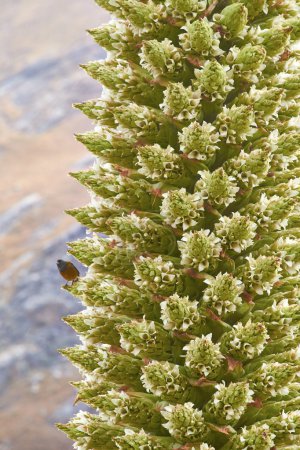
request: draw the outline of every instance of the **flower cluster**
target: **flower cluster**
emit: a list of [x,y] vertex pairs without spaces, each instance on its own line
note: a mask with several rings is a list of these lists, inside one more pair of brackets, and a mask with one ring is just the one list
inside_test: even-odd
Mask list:
[[70,174],[90,192],[90,204],[66,211],[88,229],[88,237],[69,244],[69,252],[86,267],[86,272],[64,288],[82,301],[85,309],[63,319],[78,334],[81,344],[61,351],[81,372],[83,379],[72,384],[77,390],[77,399],[96,409],[96,413],[80,412],[67,425],[58,425],[74,442],[77,450],[297,450],[300,442],[299,384],[300,362],[299,302],[300,292],[300,134],[299,130],[300,98],[299,42],[300,38],[300,0],[95,0],[114,17],[107,25],[88,31],[107,52],[106,60],[88,62],[81,67],[103,86],[100,98],[73,105],[95,123],[95,129],[75,136],[96,157],[93,167]]

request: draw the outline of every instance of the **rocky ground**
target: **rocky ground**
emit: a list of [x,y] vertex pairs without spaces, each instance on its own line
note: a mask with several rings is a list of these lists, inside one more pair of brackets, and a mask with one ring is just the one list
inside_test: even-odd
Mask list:
[[13,2],[5,0],[1,4],[0,39],[4,44],[0,57],[1,70],[0,77],[0,190],[1,194],[0,217],[0,288],[1,292],[0,309],[0,450],[66,450],[72,448],[72,443],[54,427],[54,422],[67,420],[81,405],[73,407],[74,393],[68,381],[78,378],[78,372],[57,353],[57,348],[72,345],[78,340],[73,332],[61,321],[61,317],[80,309],[80,304],[60,288],[62,281],[56,269],[56,259],[66,257],[66,242],[84,236],[84,230],[63,213],[64,210],[85,204],[88,200],[87,192],[66,174],[87,166],[93,160],[83,147],[74,140],[73,133],[89,129],[91,124],[70,107],[72,103],[99,96],[100,86],[78,68],[78,64],[103,57],[104,53],[85,33],[85,29],[94,27],[108,20],[108,16],[90,0],[74,0],[70,2],[55,0],[17,0]]

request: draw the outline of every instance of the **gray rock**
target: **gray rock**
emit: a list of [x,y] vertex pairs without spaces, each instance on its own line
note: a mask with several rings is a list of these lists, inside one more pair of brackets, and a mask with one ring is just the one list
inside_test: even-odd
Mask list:
[[[0,369],[0,390],[4,387],[8,380],[12,380],[16,377],[26,377],[30,371],[38,369],[49,369],[55,366],[68,363],[57,351],[57,349],[78,343],[78,339],[73,331],[61,320],[63,316],[74,313],[82,308],[81,303],[59,287],[64,283],[56,267],[56,260],[64,256],[66,251],[65,242],[72,241],[85,236],[85,231],[82,227],[76,226],[67,233],[52,241],[44,248],[42,252],[34,257],[31,265],[23,270],[8,303],[0,307],[1,320],[0,335]],[[68,258],[76,264],[82,274],[86,269],[71,257]]]
[[88,167],[93,164],[95,160],[95,156],[91,155],[87,155],[87,156],[73,164],[70,169],[72,170],[70,171],[78,171],[86,169]]
[[[72,50],[67,54],[55,58],[39,60],[14,75],[12,75],[0,82],[0,97],[9,97],[12,102],[18,107],[21,112],[17,119],[13,119],[3,110],[0,115],[8,124],[16,130],[26,133],[41,133],[51,128],[56,125],[67,116],[74,112],[70,107],[72,103],[95,96],[95,84],[83,72],[80,68],[74,70],[80,63],[94,59],[102,59],[105,55],[104,50],[98,47],[92,42],[91,43]],[[100,83],[99,85],[99,97],[101,92]]]
[[25,197],[21,201],[14,205],[8,210],[3,213],[0,217],[0,235],[8,233],[11,229],[23,216],[29,212],[35,207],[40,206],[42,202],[42,197],[38,194],[34,193]]
[[86,405],[80,402],[78,404],[74,405],[75,395],[74,396],[70,398],[66,401],[58,406],[57,408],[49,418],[49,423],[52,424],[59,423],[57,422],[63,423],[69,420],[71,416],[72,416],[79,412],[80,411],[89,411],[93,412],[91,408],[90,408]]

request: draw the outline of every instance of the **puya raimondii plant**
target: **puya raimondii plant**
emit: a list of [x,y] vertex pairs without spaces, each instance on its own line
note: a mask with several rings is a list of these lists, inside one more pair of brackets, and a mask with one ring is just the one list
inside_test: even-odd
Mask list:
[[77,390],[77,399],[93,408],[95,413],[81,411],[67,424],[58,426],[73,440],[77,450],[154,450],[158,449],[235,450],[300,449],[300,334],[299,323],[300,219],[299,215],[300,163],[299,101],[300,81],[298,40],[300,36],[300,4],[294,0],[233,0],[229,1],[189,0],[95,0],[115,17],[106,25],[88,31],[107,52],[106,60],[89,62],[82,67],[104,86],[101,98],[74,105],[96,123],[94,130],[75,136],[97,157],[91,170],[71,174],[91,193],[90,205],[67,211],[90,231],[88,238],[69,243],[69,252],[88,268],[87,274],[67,289],[87,307],[83,311],[64,319],[80,336],[82,344],[62,351],[81,371],[84,380],[72,383]]

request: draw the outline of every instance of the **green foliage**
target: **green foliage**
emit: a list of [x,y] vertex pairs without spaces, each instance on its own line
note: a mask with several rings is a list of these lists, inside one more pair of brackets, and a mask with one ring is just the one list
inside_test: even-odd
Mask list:
[[106,61],[92,61],[81,66],[104,87],[101,98],[74,105],[96,123],[94,130],[75,136],[97,158],[92,169],[71,174],[91,192],[91,204],[68,211],[92,233],[89,237],[69,244],[69,252],[87,266],[87,274],[66,289],[81,300],[86,310],[63,319],[79,334],[82,345],[60,351],[82,372],[83,381],[72,383],[78,392],[77,399],[96,409],[95,413],[80,412],[67,424],[58,427],[74,440],[77,450],[248,450],[300,450],[300,333],[299,329],[300,259],[300,137],[298,120],[300,88],[299,56],[300,2],[296,0],[96,0],[118,19],[88,32],[108,53]]

